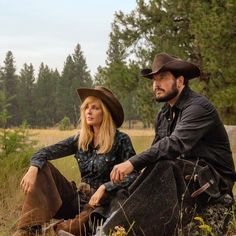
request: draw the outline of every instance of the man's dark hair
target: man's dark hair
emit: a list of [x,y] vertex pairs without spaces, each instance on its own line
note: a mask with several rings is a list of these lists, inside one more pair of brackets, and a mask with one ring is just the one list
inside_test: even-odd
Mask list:
[[171,72],[176,79],[181,76],[183,76],[184,77],[184,85],[187,86],[188,86],[188,81],[189,83],[188,79],[185,78],[185,76],[181,73],[183,72],[177,71],[171,71]]

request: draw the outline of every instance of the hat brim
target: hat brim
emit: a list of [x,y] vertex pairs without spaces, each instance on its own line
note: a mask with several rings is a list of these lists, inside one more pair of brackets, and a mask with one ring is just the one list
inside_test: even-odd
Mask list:
[[76,90],[82,102],[88,97],[91,96],[97,97],[97,98],[101,99],[110,112],[113,119],[117,127],[117,128],[121,126],[124,120],[124,112],[122,107],[119,101],[113,96],[106,95],[104,91],[96,89],[82,88],[80,88]]
[[191,63],[180,60],[174,60],[164,65],[157,70],[156,71],[152,71],[150,68],[141,70],[140,75],[140,76],[145,77],[151,79],[153,79],[153,75],[161,72],[168,71],[172,72],[176,72],[181,75],[183,75],[186,79],[190,79],[201,76],[200,75],[200,70],[198,67]]

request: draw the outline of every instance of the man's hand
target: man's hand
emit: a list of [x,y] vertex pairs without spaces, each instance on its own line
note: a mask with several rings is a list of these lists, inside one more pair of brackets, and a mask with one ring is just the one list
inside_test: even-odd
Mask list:
[[100,205],[99,203],[105,192],[105,185],[102,184],[92,196],[89,202],[89,205],[93,207],[99,206]]
[[32,166],[31,165],[27,172],[24,176],[21,181],[20,186],[24,193],[27,194],[31,192],[35,184],[37,176],[38,171],[38,167]]
[[110,177],[111,181],[115,183],[119,183],[122,182],[125,177],[126,176],[133,171],[134,168],[130,161],[126,161],[122,163],[114,166],[112,171],[111,172]]

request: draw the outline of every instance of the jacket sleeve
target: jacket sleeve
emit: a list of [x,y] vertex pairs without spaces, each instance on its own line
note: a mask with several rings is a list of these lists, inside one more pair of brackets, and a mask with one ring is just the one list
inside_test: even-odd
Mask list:
[[211,104],[207,104],[203,105],[194,104],[185,108],[182,112],[180,119],[171,135],[169,137],[165,137],[159,140],[148,149],[140,154],[130,158],[131,163],[133,164],[134,168],[138,170],[142,169],[149,164],[157,161],[162,158],[172,159],[176,158],[181,154],[185,153],[191,150],[202,137],[212,128],[215,123],[217,114],[215,108]]
[[[119,152],[120,157],[116,157],[119,158],[119,163],[116,164],[118,164],[123,162],[127,160],[136,154],[131,141],[128,135],[125,135],[123,139],[122,137],[121,143],[119,147],[118,154]],[[127,176],[126,177],[120,184],[116,184],[110,181],[105,183],[104,183],[107,192],[116,191],[122,188],[126,188],[132,184],[135,179],[136,179],[139,174],[139,172],[137,171],[133,171],[132,173]]]
[[77,145],[78,137],[73,136],[68,138],[53,145],[49,146],[43,148],[38,151],[32,156],[30,164],[34,166],[36,166],[41,169],[44,164],[47,160],[52,160],[67,156],[71,155],[75,153],[77,149]]

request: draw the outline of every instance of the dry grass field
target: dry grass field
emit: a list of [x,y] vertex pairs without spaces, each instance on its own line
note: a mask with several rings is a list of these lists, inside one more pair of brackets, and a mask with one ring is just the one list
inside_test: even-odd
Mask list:
[[[56,129],[30,129],[29,131],[33,136],[34,139],[38,141],[39,146],[42,145],[49,145],[68,137],[74,135],[78,133],[78,130],[74,129],[75,130],[69,130],[63,131]],[[143,137],[141,136],[149,137],[153,137],[154,135],[154,130],[152,129],[134,129],[136,130],[130,129],[121,129],[121,131],[126,133],[132,137]]]

